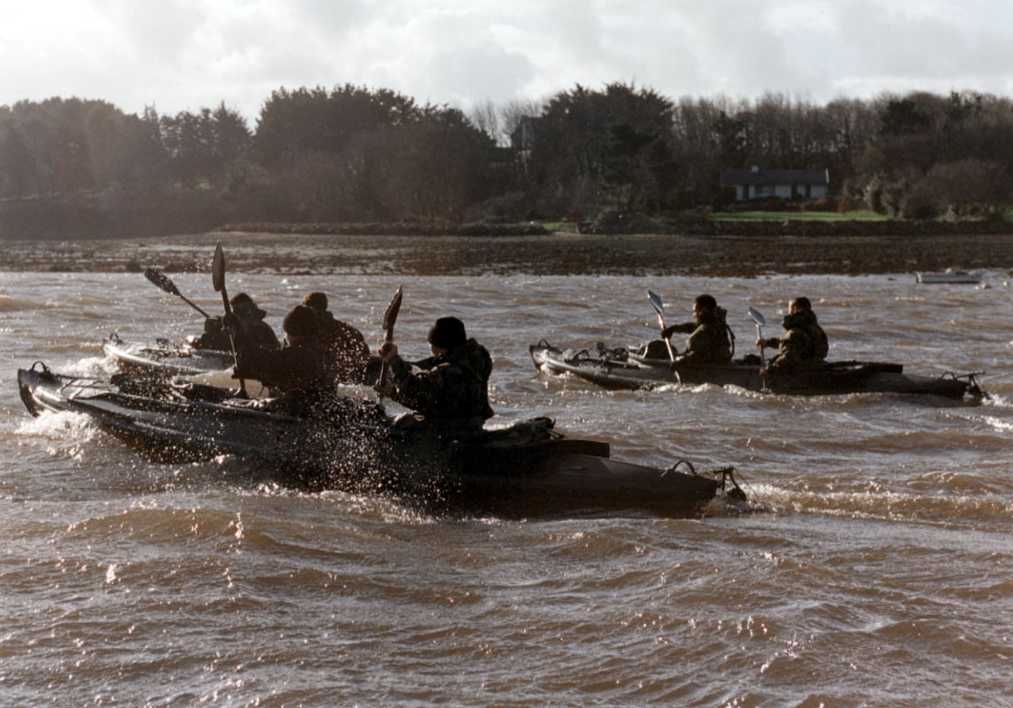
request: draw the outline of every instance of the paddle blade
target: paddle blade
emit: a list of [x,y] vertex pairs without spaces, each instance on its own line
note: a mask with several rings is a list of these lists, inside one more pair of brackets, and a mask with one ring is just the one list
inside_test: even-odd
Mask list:
[[225,258],[221,242],[218,242],[213,259],[212,269],[213,287],[216,292],[221,292],[225,287],[225,273],[226,267]]
[[664,306],[662,299],[658,294],[648,289],[648,297],[652,306],[659,316],[663,316]]
[[166,293],[179,296],[180,294],[173,281],[160,271],[154,268],[148,268],[144,270],[144,277]]
[[758,326],[762,327],[766,325],[766,321],[764,315],[757,310],[750,306],[749,306],[747,311],[749,316],[754,322]]
[[383,323],[383,327],[389,339],[392,333],[393,328],[400,310],[403,296],[403,289],[399,286],[386,309],[384,314]]

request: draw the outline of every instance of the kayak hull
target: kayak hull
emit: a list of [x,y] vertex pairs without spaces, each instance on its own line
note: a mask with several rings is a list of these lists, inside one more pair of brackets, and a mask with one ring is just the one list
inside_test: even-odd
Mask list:
[[607,353],[594,357],[585,352],[562,351],[543,341],[528,348],[531,358],[537,370],[549,374],[569,374],[608,389],[621,390],[649,389],[676,384],[734,386],[753,391],[792,395],[831,395],[865,393],[911,394],[937,396],[949,399],[979,401],[984,396],[973,375],[934,377],[904,373],[901,364],[853,361],[829,362],[821,366],[785,374],[762,374],[759,363],[736,361],[725,364],[692,364],[640,357],[636,355],[612,356]]
[[[601,441],[574,439],[555,432],[547,419],[527,420],[505,429],[483,433],[479,438],[434,446],[431,439],[421,442],[414,437],[384,428],[383,445],[363,453],[372,444],[362,428],[336,430],[332,425],[322,437],[321,428],[303,419],[220,403],[162,400],[120,393],[84,380],[60,377],[44,367],[18,370],[19,394],[32,416],[51,411],[68,411],[86,415],[101,429],[158,462],[205,460],[220,455],[232,455],[277,469],[279,483],[386,494],[426,506],[492,513],[509,517],[582,513],[613,513],[622,509],[666,516],[690,516],[716,497],[726,480],[611,460],[609,445]],[[326,461],[303,454],[309,448],[324,453]]]

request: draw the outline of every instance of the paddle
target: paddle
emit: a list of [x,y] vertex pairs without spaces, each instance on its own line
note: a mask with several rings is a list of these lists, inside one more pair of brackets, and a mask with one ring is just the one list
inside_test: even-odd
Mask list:
[[[403,295],[403,287],[399,286],[392,298],[385,311],[383,319],[383,326],[385,333],[385,343],[392,342],[394,326],[401,307]],[[386,360],[383,360],[381,364],[381,371],[378,386],[378,390],[379,400],[382,401],[388,368]]]
[[[648,290],[648,298],[657,315],[659,326],[663,332],[666,327],[664,316],[664,306],[661,297],[653,291]],[[673,363],[675,360],[675,355],[671,345],[670,340],[662,335],[663,341],[665,342],[670,359]]]
[[[221,243],[219,241],[216,246],[212,267],[212,277],[214,290],[221,293],[225,310],[226,316],[232,314],[232,309],[226,289],[225,278],[226,267],[225,258]],[[230,341],[233,357],[238,361],[235,339],[232,333],[229,332]],[[244,398],[248,398],[244,379],[240,377],[240,397]]]
[[[762,341],[762,327],[766,326],[766,321],[764,315],[750,305],[747,309],[749,317],[752,319],[756,327],[757,334],[757,338]],[[764,347],[761,343],[761,367],[765,367],[765,362]]]
[[144,275],[149,281],[166,293],[177,296],[207,319],[211,319],[210,315],[196,304],[181,294],[172,280],[162,272],[154,268],[148,268],[144,270]]

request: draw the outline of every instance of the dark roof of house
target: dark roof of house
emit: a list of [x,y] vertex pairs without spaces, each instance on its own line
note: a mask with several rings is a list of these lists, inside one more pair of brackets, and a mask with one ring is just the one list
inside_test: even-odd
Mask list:
[[787,185],[794,184],[829,185],[829,172],[825,169],[812,169],[796,170],[774,169],[730,169],[721,171],[720,176],[721,185]]

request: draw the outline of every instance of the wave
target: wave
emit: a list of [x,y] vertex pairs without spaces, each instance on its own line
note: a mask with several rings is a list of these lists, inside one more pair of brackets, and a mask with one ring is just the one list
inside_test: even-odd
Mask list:
[[48,303],[41,303],[36,299],[22,298],[6,295],[0,295],[0,312],[11,312],[26,311],[49,308],[55,306]]
[[882,490],[856,491],[809,490],[789,489],[770,484],[753,484],[750,490],[754,503],[767,506],[775,511],[789,511],[887,521],[900,521],[937,524],[947,526],[962,524],[987,527],[991,529],[1013,526],[1013,502],[1007,497],[995,494],[970,495],[966,494],[941,496]]
[[40,437],[50,440],[66,440],[71,439],[79,443],[88,442],[98,433],[98,429],[89,416],[83,414],[71,412],[49,412],[37,417],[29,418],[20,422],[15,431],[18,435]]

